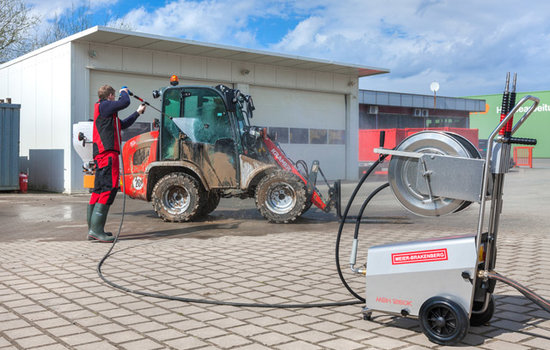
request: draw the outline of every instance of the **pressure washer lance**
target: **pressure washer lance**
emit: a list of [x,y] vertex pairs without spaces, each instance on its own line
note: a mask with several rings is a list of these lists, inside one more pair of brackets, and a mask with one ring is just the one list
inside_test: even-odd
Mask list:
[[[157,111],[163,115],[166,115],[162,111],[157,108],[153,106],[148,102],[131,92],[126,86],[122,86],[121,89],[128,89],[128,94],[133,97],[140,101],[141,103],[146,105],[152,108]],[[172,118],[173,117],[168,116],[171,120]]]

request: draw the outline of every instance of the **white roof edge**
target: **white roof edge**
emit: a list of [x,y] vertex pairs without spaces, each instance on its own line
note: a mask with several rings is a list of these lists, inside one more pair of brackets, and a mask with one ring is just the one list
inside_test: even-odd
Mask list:
[[176,42],[193,45],[203,46],[212,48],[258,54],[298,60],[308,61],[317,63],[337,65],[360,69],[381,71],[381,73],[389,73],[390,69],[376,67],[366,66],[335,61],[319,59],[296,55],[292,55],[262,50],[252,49],[227,45],[202,42],[193,40],[170,37],[147,33],[130,31],[108,27],[100,26],[96,26],[97,31],[104,31],[133,36],[141,36],[147,38]]
[[[78,40],[85,40],[88,36],[98,32],[108,32],[125,35],[180,43],[184,44],[208,47],[218,49],[278,57],[288,59],[323,64],[340,66],[350,68],[357,69],[357,76],[361,77],[370,75],[390,73],[389,69],[352,64],[295,55],[291,55],[273,52],[225,45],[201,42],[197,41],[140,32],[129,31],[125,30],[102,26],[95,26],[72,35],[33,51],[7,62],[0,64],[0,68],[3,68],[33,56],[70,42]],[[371,74],[362,75],[361,71],[376,71]]]

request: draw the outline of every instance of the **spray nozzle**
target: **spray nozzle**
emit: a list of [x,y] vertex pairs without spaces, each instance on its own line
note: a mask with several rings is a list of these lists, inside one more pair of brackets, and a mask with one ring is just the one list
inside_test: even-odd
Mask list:
[[134,96],[134,94],[129,90],[127,86],[122,86],[121,89],[128,89],[128,93],[130,96]]

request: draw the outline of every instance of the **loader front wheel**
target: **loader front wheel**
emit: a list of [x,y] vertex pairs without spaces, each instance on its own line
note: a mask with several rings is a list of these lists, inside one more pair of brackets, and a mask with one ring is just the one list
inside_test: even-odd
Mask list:
[[164,221],[179,222],[183,222],[190,221],[196,217],[204,199],[204,192],[196,179],[189,175],[184,173],[171,173],[161,178],[156,184],[153,190],[152,199],[154,209],[157,213]]
[[306,205],[306,191],[305,184],[295,175],[291,173],[283,171],[276,171],[263,178],[259,183],[256,189],[256,205],[261,214],[270,222],[277,223],[288,223],[293,221],[303,213]]

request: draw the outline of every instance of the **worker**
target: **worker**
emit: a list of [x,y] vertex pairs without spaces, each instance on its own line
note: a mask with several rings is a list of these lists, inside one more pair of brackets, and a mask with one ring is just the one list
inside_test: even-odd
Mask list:
[[146,108],[145,104],[141,104],[136,111],[124,120],[118,119],[118,112],[130,105],[129,90],[123,87],[119,92],[119,99],[115,100],[115,89],[107,84],[98,89],[99,100],[95,103],[94,110],[93,133],[93,155],[95,163],[95,177],[94,188],[87,209],[88,229],[88,240],[103,242],[114,242],[114,237],[111,233],[103,231],[109,209],[113,202],[119,187],[119,160],[121,137],[121,130],[127,128],[133,124],[140,115],[144,113]]

